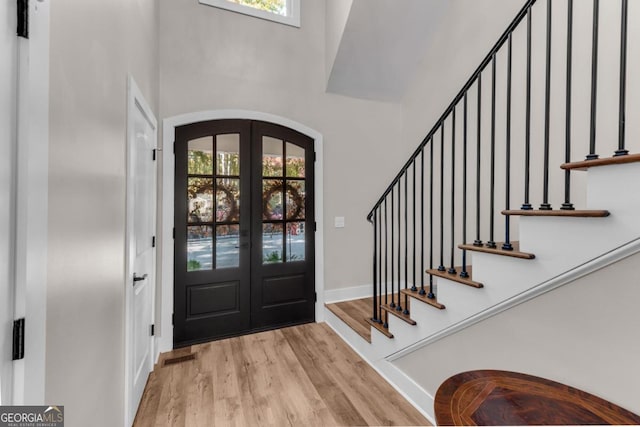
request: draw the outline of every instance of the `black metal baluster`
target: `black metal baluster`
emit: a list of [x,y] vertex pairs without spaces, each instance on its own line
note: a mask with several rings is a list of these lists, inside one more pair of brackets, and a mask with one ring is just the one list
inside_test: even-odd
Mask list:
[[598,64],[599,16],[599,0],[594,0],[593,7],[592,41],[592,65],[591,88],[591,106],[590,129],[590,142],[589,153],[586,157],[587,160],[594,160],[599,158],[599,156],[596,152],[596,145],[597,97]]
[[531,140],[531,93],[532,65],[531,61],[532,55],[532,9],[530,5],[527,11],[527,60],[526,83],[526,108],[525,141],[525,166],[524,189],[524,202],[521,208],[523,210],[532,210],[533,208],[530,202],[530,162]]
[[[463,118],[463,216],[463,232],[462,242],[466,245],[467,233],[467,121],[468,109],[467,94],[465,92],[463,104],[464,111]],[[466,257],[467,253],[466,250],[462,250],[462,269],[459,277],[466,278],[470,277],[467,271]]]
[[[419,292],[420,295],[425,295],[426,293],[424,286],[425,271],[424,266],[424,236],[425,232],[424,225],[424,205],[425,201],[424,196],[424,154],[424,145],[421,152],[421,208],[421,266],[420,270],[421,282],[421,288]],[[430,243],[432,246],[433,237],[430,231],[429,238]],[[432,147],[434,142],[430,139],[429,143]],[[431,204],[430,207],[432,209]],[[431,188],[432,191],[432,185]]]
[[444,120],[441,126],[441,139],[440,162],[440,264],[437,271],[446,271],[444,264]]
[[[385,291],[384,296],[384,302],[386,306],[388,303],[388,251],[389,247],[388,232],[388,215],[387,196],[384,199],[384,209],[385,213],[384,217],[385,227],[385,265],[384,269],[385,275],[385,283],[384,287]],[[384,328],[388,328],[387,315],[383,314],[385,319],[383,325]]]
[[[405,179],[404,196],[405,194],[404,206],[405,238],[404,242],[405,246],[404,260],[405,274],[405,282],[404,287],[406,291],[408,284],[408,169],[405,173]],[[405,294],[404,299],[404,309],[403,314],[407,315],[409,314],[408,305],[408,295]],[[400,299],[400,293],[399,296]]]
[[[430,141],[430,204],[430,234],[431,238],[429,239],[430,243],[430,259],[429,268],[433,269],[433,226],[434,221],[433,218],[433,190],[434,168],[434,149],[433,136]],[[431,299],[435,298],[434,290],[433,285],[433,275],[429,274],[429,292],[427,297]]]
[[496,108],[496,57],[494,53],[492,60],[492,77],[491,122],[491,163],[490,186],[490,204],[489,215],[490,235],[489,240],[486,245],[489,248],[496,248],[496,244],[494,240],[494,224],[495,220],[494,216],[495,204],[495,128],[496,116],[495,112]]
[[413,278],[411,290],[413,292],[417,291],[416,280],[416,254],[416,228],[417,224],[416,219],[416,172],[417,164],[414,158],[413,167],[413,185],[412,189],[413,193],[413,258],[412,256],[413,264]]
[[[509,34],[508,40],[507,67],[507,89],[506,122],[506,167],[505,176],[506,180],[505,187],[505,209],[510,210],[510,184],[511,162],[511,120],[512,74],[512,34]],[[502,250],[512,251],[513,247],[510,241],[510,215],[505,215],[505,241],[502,246]]]
[[546,74],[545,97],[545,119],[544,142],[544,163],[543,186],[543,202],[540,206],[539,210],[551,210],[552,208],[549,202],[549,160],[550,138],[550,101],[551,79],[551,52],[552,30],[552,0],[547,0],[547,15],[546,52]]
[[374,282],[373,291],[373,313],[371,321],[378,322],[377,313],[378,302],[377,287],[378,283],[377,272],[377,241],[378,237],[377,233],[378,227],[378,216],[377,209],[374,213],[374,240],[373,263],[373,278]]
[[382,301],[382,211],[381,213],[382,206],[380,205],[378,209],[380,213],[380,218],[378,227],[379,227],[378,233],[379,237],[378,242],[379,248],[379,252],[378,250],[380,260],[379,263],[379,275],[380,279],[379,284],[379,293],[378,291],[380,302],[377,307],[379,315],[378,318],[378,323],[382,323],[382,315],[380,306]]
[[621,41],[620,64],[620,74],[619,117],[619,134],[618,149],[613,156],[621,156],[626,155],[630,152],[625,147],[626,100],[627,48],[627,35],[628,13],[628,0],[622,0],[621,23]]
[[474,246],[483,247],[483,242],[480,238],[480,222],[481,200],[481,116],[482,74],[479,74],[477,84],[478,84],[477,93],[477,137],[476,180],[476,238],[474,242]]
[[391,189],[391,302],[388,307],[395,308],[395,270],[394,268],[395,260],[394,252],[395,248],[395,234],[394,232],[395,228],[394,211],[395,207],[394,200],[395,188],[395,184]]
[[[565,163],[571,162],[571,127],[572,105],[572,61],[573,17],[573,0],[568,0],[567,27],[567,57],[566,80],[566,97],[565,150]],[[574,207],[570,200],[571,196],[571,170],[565,169],[565,199],[560,210],[574,210]]]
[[397,216],[398,224],[398,246],[397,259],[398,263],[397,280],[398,284],[397,293],[397,302],[396,311],[402,311],[401,296],[401,243],[402,239],[401,228],[401,212],[402,214],[401,205],[402,194],[401,191],[402,187],[400,178],[398,180],[398,218]]
[[451,160],[451,239],[450,246],[451,244],[450,257],[450,267],[448,270],[448,274],[457,274],[457,271],[455,267],[454,253],[455,249],[455,142],[456,110],[455,105],[452,112],[452,144],[451,153],[452,157]]

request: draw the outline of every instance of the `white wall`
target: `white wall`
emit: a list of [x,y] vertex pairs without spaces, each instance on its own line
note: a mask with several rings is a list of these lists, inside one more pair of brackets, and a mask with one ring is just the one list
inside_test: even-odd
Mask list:
[[[199,4],[189,0],[174,0],[160,3],[160,119],[201,110],[234,109],[259,111],[288,118],[320,132],[324,139],[325,287],[331,289],[371,283],[369,243],[372,239],[372,228],[366,221],[366,214],[408,153],[396,149],[401,126],[399,105],[358,100],[325,93],[325,1],[302,1],[301,25],[299,29]],[[345,229],[333,229],[334,216],[345,216]]]
[[469,0],[449,0],[446,7],[440,13],[440,21],[433,23],[435,27],[430,39],[425,41],[428,46],[427,53],[409,87],[402,102],[404,119],[403,140],[416,146],[428,132],[512,20],[525,1],[503,0],[484,0],[480,2]]
[[448,2],[440,0],[404,0],[400,2],[388,0],[355,0],[352,4],[328,78],[327,91],[359,98],[393,102],[400,102],[428,47],[433,32],[438,29],[442,11],[449,7]]
[[49,170],[49,243],[45,401],[65,405],[68,426],[92,425],[101,426],[120,426],[124,417],[124,344],[125,170],[127,75],[131,73],[152,106],[157,111],[158,99],[157,38],[157,2],[152,0],[80,1],[54,1],[51,6],[50,145]]
[[353,2],[353,0],[326,0],[325,35],[325,59],[326,79],[328,79],[338,51]]
[[394,364],[434,397],[439,385],[452,375],[473,369],[490,369],[509,370],[539,376],[573,386],[608,400],[633,412],[640,413],[640,403],[637,398],[640,393],[640,367],[637,362],[640,351],[640,342],[636,339],[640,316],[635,303],[640,297],[640,287],[637,280],[637,265],[640,260],[640,255],[634,255],[583,278],[477,324],[395,361]]

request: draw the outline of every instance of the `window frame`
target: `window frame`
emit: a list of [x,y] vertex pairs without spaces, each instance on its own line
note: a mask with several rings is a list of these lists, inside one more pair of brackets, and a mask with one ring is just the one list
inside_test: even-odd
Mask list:
[[300,0],[286,0],[287,15],[281,15],[271,12],[259,9],[246,5],[235,3],[229,0],[198,0],[200,4],[206,5],[235,12],[275,22],[299,28],[300,26]]

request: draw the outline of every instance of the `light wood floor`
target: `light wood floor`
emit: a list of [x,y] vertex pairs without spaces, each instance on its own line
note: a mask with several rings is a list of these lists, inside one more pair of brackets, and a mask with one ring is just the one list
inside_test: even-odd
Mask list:
[[[346,426],[379,425],[430,425],[427,420],[387,383],[325,324],[313,323],[294,327],[223,340],[191,347],[164,354],[148,381],[134,425],[138,427],[147,426],[183,426],[188,427],[211,426]],[[194,354],[196,359],[164,366],[165,361]]]

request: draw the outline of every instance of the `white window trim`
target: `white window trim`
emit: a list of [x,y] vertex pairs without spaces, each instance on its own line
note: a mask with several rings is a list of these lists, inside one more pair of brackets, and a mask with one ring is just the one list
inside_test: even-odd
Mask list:
[[288,15],[284,16],[271,12],[266,11],[249,6],[232,2],[228,0],[199,0],[199,3],[202,4],[224,9],[247,15],[296,27],[300,27],[300,0],[286,0],[287,4],[287,9]]

